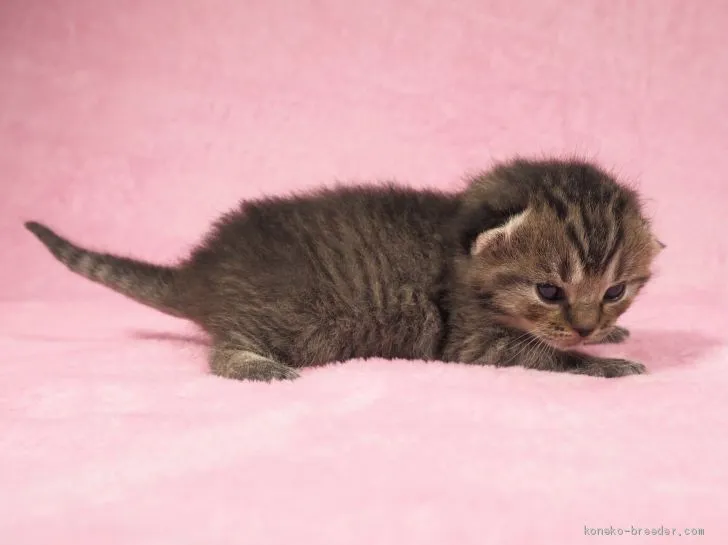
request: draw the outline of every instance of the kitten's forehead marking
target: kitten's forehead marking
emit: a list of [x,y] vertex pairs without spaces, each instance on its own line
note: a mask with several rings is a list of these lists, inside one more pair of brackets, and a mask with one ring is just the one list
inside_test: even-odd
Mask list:
[[569,215],[564,221],[564,228],[565,238],[576,254],[576,263],[579,263],[584,273],[592,275],[603,275],[614,261],[624,241],[624,232],[621,222],[621,218],[608,214],[604,214],[603,210],[590,209],[586,206],[573,206]]
[[625,232],[624,219],[635,211],[630,208],[631,197],[628,191],[611,182],[610,178],[593,169],[583,169],[566,168],[557,171],[544,173],[538,188],[538,200],[553,213],[555,222],[562,230],[560,234],[576,254],[576,259],[560,262],[557,269],[564,279],[571,276],[572,270],[577,277],[573,281],[578,281],[579,274],[590,276],[603,276],[612,263],[617,259],[617,254],[624,244]]
[[[562,248],[557,267],[552,267],[557,273],[562,282],[566,284],[579,284],[591,278],[613,279],[621,274],[620,269],[624,258],[623,231],[616,221],[610,221],[599,218],[587,219],[586,214],[573,204],[570,208],[570,213],[563,222],[559,222],[559,231],[554,235],[561,238],[565,243]],[[596,233],[598,228],[602,237],[600,241],[594,241]]]
[[581,283],[584,279],[584,268],[578,256],[576,251],[571,251],[569,258],[572,264],[570,270],[570,275],[568,281],[573,284],[577,284]]
[[603,277],[607,281],[608,285],[619,280],[618,276],[621,274],[618,269],[623,257],[623,249],[616,251],[614,256],[609,263]]

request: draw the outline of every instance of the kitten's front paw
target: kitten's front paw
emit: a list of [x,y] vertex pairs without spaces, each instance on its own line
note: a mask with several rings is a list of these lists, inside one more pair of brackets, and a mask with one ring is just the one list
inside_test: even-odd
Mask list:
[[625,341],[629,338],[630,334],[629,330],[625,328],[618,326],[614,326],[605,336],[598,340],[589,342],[586,344],[616,344],[621,343]]
[[602,358],[591,358],[574,370],[575,373],[607,378],[613,378],[647,373],[647,369],[644,365],[640,363],[622,359]]

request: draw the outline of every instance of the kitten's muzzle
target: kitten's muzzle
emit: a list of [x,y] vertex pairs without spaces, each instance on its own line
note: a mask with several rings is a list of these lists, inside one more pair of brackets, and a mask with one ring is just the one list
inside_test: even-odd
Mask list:
[[586,326],[588,327],[580,326],[573,326],[574,331],[582,338],[586,338],[588,337],[595,331],[596,327]]
[[566,321],[577,335],[582,339],[587,338],[597,329],[600,315],[600,309],[599,305],[589,304],[576,304],[572,306],[568,306],[564,309],[564,313]]

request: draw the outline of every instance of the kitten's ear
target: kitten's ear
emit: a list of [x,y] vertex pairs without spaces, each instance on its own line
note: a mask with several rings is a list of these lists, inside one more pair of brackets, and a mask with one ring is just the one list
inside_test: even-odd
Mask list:
[[511,236],[520,226],[527,215],[529,199],[523,185],[498,174],[498,168],[473,179],[462,197],[461,205],[454,224],[462,251],[471,255],[478,255],[506,235]]
[[653,236],[652,239],[652,251],[653,255],[655,255],[659,254],[662,250],[666,248],[666,245],[660,241],[660,240]]
[[516,233],[528,216],[529,210],[525,209],[507,218],[506,222],[498,226],[482,231],[476,237],[470,248],[470,255],[479,255],[498,242],[507,241]]

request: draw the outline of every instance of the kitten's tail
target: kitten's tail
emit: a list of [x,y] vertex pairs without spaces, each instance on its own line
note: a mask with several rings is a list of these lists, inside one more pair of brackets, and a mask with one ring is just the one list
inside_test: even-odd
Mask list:
[[54,256],[70,270],[90,280],[105,286],[136,301],[171,315],[179,317],[186,317],[180,307],[178,269],[154,265],[149,263],[112,255],[99,253],[82,248],[61,237],[44,225],[32,221],[25,223],[25,227],[35,235],[50,251]]

